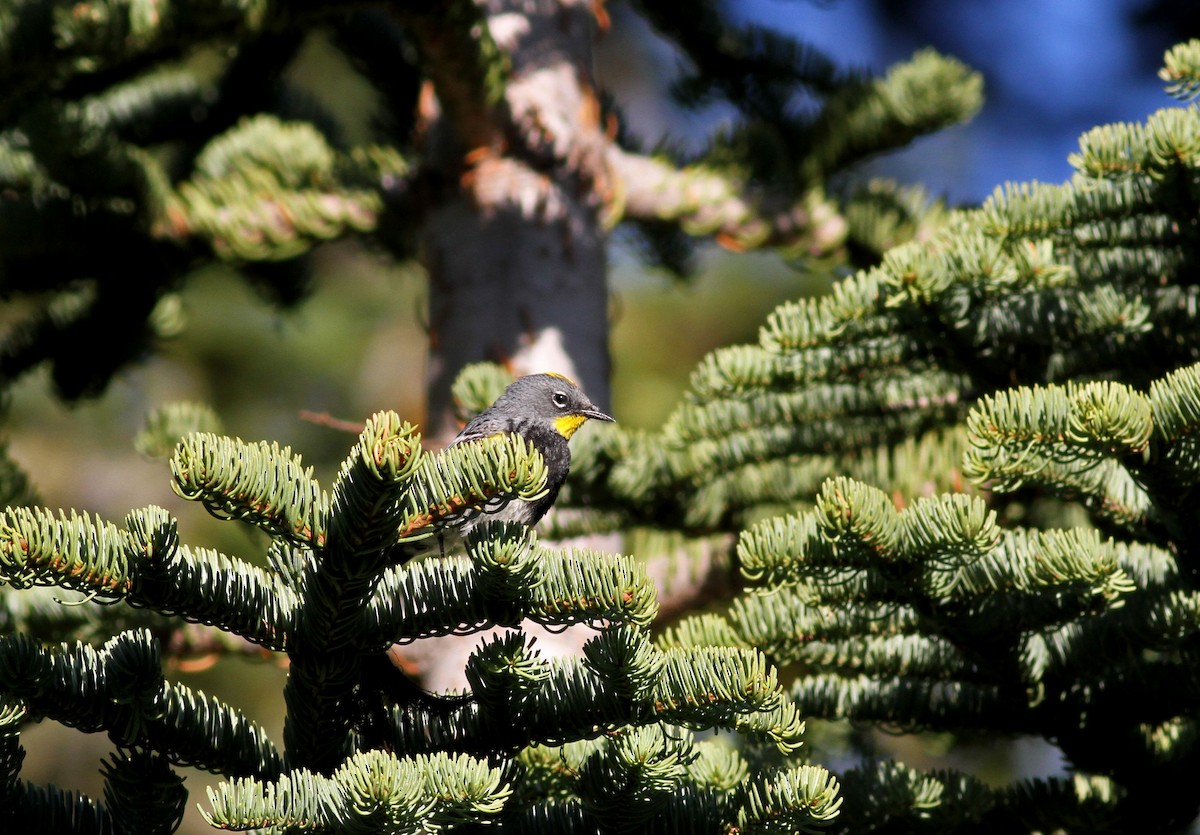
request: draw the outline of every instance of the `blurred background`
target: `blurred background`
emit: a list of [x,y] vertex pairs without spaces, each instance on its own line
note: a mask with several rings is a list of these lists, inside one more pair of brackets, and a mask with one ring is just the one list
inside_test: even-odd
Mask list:
[[[248,440],[271,439],[299,451],[327,484],[356,436],[327,419],[357,423],[386,407],[417,423],[423,419],[425,279],[418,265],[393,265],[356,242],[340,242],[316,252],[311,296],[293,309],[281,312],[234,275],[213,268],[196,277],[166,310],[178,333],[142,365],[124,372],[102,398],[68,408],[52,398],[44,375],[29,375],[15,390],[4,426],[14,459],[31,473],[47,507],[71,507],[117,521],[132,507],[161,504],[178,516],[182,541],[246,555],[262,552],[252,532],[216,520],[172,494],[167,463],[139,458],[131,444],[149,409],[173,400],[201,400],[216,409],[228,433]],[[782,29],[822,50],[840,65],[879,71],[929,45],[984,73],[987,104],[974,122],[916,143],[904,152],[873,161],[861,174],[921,183],[954,204],[976,204],[1005,180],[1065,181],[1071,173],[1066,160],[1081,133],[1097,124],[1138,120],[1171,103],[1156,75],[1165,48],[1200,32],[1200,4],[1125,0],[961,0],[952,4],[933,0],[729,0],[729,17]],[[671,411],[698,359],[717,346],[754,340],[761,320],[779,301],[825,291],[839,277],[818,264],[787,263],[772,254],[728,254],[714,247],[699,251],[694,278],[684,281],[643,268],[629,239],[618,231],[611,244],[611,301],[614,413],[625,426],[654,428]],[[625,127],[649,146],[666,137],[694,148],[730,114],[718,108],[690,114],[673,105],[665,92],[678,66],[678,56],[625,3],[609,3],[613,28],[599,47],[597,75],[623,108]],[[315,31],[290,78],[345,120],[347,142],[368,138],[374,95]],[[100,794],[98,759],[109,745],[45,722],[29,732],[26,778]],[[206,671],[173,671],[191,685],[240,704],[280,740],[282,668],[236,660]],[[976,756],[974,770],[1057,767],[1042,748],[1029,757],[1017,748],[990,761]],[[184,831],[208,831],[190,811]],[[188,780],[195,801],[202,780],[198,774]],[[960,748],[946,766],[972,755]],[[924,752],[936,752],[936,741],[923,740]],[[905,751],[910,764],[920,765],[920,755]]]

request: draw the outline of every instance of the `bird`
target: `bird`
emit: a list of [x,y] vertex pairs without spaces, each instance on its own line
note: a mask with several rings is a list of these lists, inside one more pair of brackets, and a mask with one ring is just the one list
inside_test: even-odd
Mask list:
[[[444,557],[448,548],[457,546],[468,530],[485,521],[517,522],[529,527],[536,525],[552,507],[569,473],[571,458],[568,440],[589,420],[615,422],[614,418],[597,407],[572,379],[557,373],[538,373],[514,379],[493,404],[470,420],[447,447],[471,443],[497,434],[510,433],[520,435],[542,455],[547,470],[546,492],[534,501],[514,499],[500,506],[486,505],[469,510],[439,532],[439,549]],[[363,659],[359,692],[384,694],[393,702],[420,706],[435,713],[446,714],[471,700],[471,696],[439,696],[426,692],[407,676],[405,658],[396,645],[383,653],[374,653]],[[356,723],[365,740],[379,739],[386,721],[377,704],[370,708],[365,702],[360,705],[360,721]]]
[[561,374],[548,372],[523,376],[511,382],[494,403],[469,421],[448,446],[453,447],[503,433],[519,434],[543,456],[547,471],[546,492],[540,498],[530,501],[515,499],[498,508],[485,506],[468,511],[454,525],[459,537],[483,521],[518,522],[529,527],[535,526],[553,505],[569,473],[571,458],[569,440],[588,419],[615,423],[614,418],[597,407],[574,381]]

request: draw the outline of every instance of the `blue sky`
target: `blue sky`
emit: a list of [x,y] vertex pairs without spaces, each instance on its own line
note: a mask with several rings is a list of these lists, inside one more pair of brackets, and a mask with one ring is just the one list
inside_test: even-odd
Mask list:
[[1094,125],[1119,121],[1140,121],[1157,109],[1174,105],[1155,73],[1171,38],[1151,30],[1133,31],[1127,16],[1147,4],[1131,0],[964,0],[907,4],[915,10],[904,28],[888,27],[865,0],[730,0],[728,8],[737,19],[760,22],[795,35],[823,50],[842,66],[865,66],[878,72],[927,45],[954,56],[985,74],[987,104],[971,125],[922,141],[890,163],[899,179],[924,181],[934,191],[956,201],[978,202],[1005,180],[1061,182],[1072,174],[1065,157],[1076,148],[1079,135]]

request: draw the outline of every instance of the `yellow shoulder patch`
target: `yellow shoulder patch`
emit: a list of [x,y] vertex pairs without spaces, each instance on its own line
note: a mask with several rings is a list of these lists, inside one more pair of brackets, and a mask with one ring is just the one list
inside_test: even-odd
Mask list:
[[586,422],[587,418],[586,416],[575,414],[560,416],[554,419],[554,426],[555,430],[568,439]]

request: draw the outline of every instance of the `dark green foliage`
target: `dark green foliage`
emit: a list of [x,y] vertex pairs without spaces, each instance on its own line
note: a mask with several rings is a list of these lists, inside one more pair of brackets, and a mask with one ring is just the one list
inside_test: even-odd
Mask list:
[[[603,436],[579,450],[592,479],[574,483],[567,498],[591,503],[593,518],[564,517],[559,530],[654,526],[689,529],[695,537],[738,530],[737,565],[748,588],[719,612],[686,618],[659,636],[662,647],[754,647],[796,674],[789,693],[804,715],[912,731],[1038,736],[1057,745],[1078,776],[993,789],[953,774],[923,774],[889,766],[849,774],[841,825],[849,831],[924,831],[1084,829],[1175,831],[1198,815],[1188,776],[1197,763],[1197,619],[1196,436],[1200,422],[1200,332],[1195,277],[1200,111],[1182,106],[1157,111],[1143,123],[1099,127],[1083,135],[1067,184],[1007,184],[980,208],[951,213],[929,241],[903,244],[820,299],[784,304],[769,317],[756,344],[719,349],[697,367],[689,395],[658,433]],[[1168,75],[1183,89],[1195,72],[1195,44],[1172,50]]]
[[[472,506],[542,494],[545,463],[518,437],[426,453],[416,429],[389,411],[373,416],[327,488],[288,446],[225,437],[213,413],[192,404],[158,412],[137,442],[143,453],[169,457],[177,494],[253,531],[260,552],[241,556],[180,543],[176,518],[158,506],[133,511],[118,525],[85,512],[47,510],[6,456],[0,475],[0,829],[170,833],[189,802],[176,768],[191,765],[222,776],[203,812],[214,826],[336,832],[760,832],[1173,831],[1196,818],[1200,688],[1195,646],[1200,624],[1198,253],[1200,111],[1186,104],[1084,134],[1066,184],[1006,184],[980,207],[950,212],[915,188],[883,183],[834,187],[857,162],[968,117],[980,106],[981,78],[954,60],[924,51],[877,78],[843,70],[805,45],[755,27],[729,28],[712,1],[679,11],[643,1],[637,7],[692,63],[674,91],[687,106],[733,101],[745,119],[696,154],[639,158],[671,197],[640,218],[654,257],[678,271],[687,264],[683,234],[866,265],[823,298],[784,303],[766,319],[756,343],[715,350],[696,367],[687,396],[659,432],[610,429],[583,434],[550,533],[624,532],[686,564],[698,545],[729,551],[703,565],[739,569],[714,608],[659,625],[651,546],[634,556],[548,547],[519,526],[480,525],[460,552],[441,554],[439,534]],[[410,256],[424,202],[445,188],[415,139],[417,92],[424,77],[485,113],[504,109],[511,68],[479,5],[465,0],[364,9],[326,2],[57,3],[25,0],[0,10],[0,295],[22,308],[0,336],[0,385],[44,364],[67,400],[100,393],[117,371],[156,346],[162,302],[207,264],[230,264],[267,297],[286,305],[306,293],[312,248],[335,238],[361,237],[397,259]],[[1058,745],[1074,773],[995,786],[951,769],[921,771],[856,748],[867,727],[983,740],[1024,734]],[[288,656],[284,736],[280,748],[236,707],[164,676],[162,658],[188,623],[205,625],[209,650]],[[289,67],[316,23],[376,92],[384,110],[370,142],[350,147],[339,122],[286,82]],[[24,780],[21,730],[44,719],[110,738],[103,801]],[[383,659],[392,644],[479,632],[461,694],[429,694]],[[1162,74],[1170,93],[1186,101],[1200,88],[1200,50],[1194,42],[1171,49]],[[454,388],[465,414],[489,404],[507,380],[502,369],[476,366]],[[550,656],[521,625],[591,629],[580,655]],[[806,716],[857,729],[841,751],[799,748]],[[818,761],[836,752],[858,763],[835,777]],[[619,194],[603,210],[623,221]]]
[[[49,0],[27,0],[0,11],[0,178],[6,197],[0,204],[0,295],[21,299],[27,313],[0,333],[0,379],[13,380],[48,362],[58,393],[69,400],[100,394],[117,371],[153,350],[164,333],[158,307],[207,263],[233,265],[266,298],[285,305],[301,300],[311,283],[310,250],[325,240],[362,235],[396,258],[411,258],[428,197],[444,187],[423,159],[414,112],[421,80],[427,75],[481,109],[502,108],[510,57],[492,41],[478,5],[467,1],[372,10],[335,3],[181,3],[162,7],[97,0],[72,11]],[[713,3],[704,2],[690,15],[665,14],[654,4],[642,4],[644,12],[693,59],[697,71],[680,82],[680,93],[694,106],[718,96],[742,108],[747,120],[696,160],[663,150],[669,168],[685,162],[700,188],[679,198],[670,216],[627,219],[646,234],[648,257],[678,271],[686,269],[689,236],[723,235],[743,246],[777,243],[808,251],[835,251],[846,238],[859,256],[872,257],[927,223],[928,207],[898,198],[888,216],[856,208],[864,201],[854,193],[833,202],[824,194],[828,177],[869,156],[970,116],[979,104],[979,78],[951,60],[925,53],[881,79],[837,72],[829,60],[789,38],[758,28],[729,30]],[[316,25],[379,95],[374,144],[347,147],[345,126],[287,81],[289,68]],[[805,90],[815,103],[797,110],[794,99]]]
[[[48,361],[58,390],[67,400],[101,393],[116,370],[142,356],[157,340],[153,310],[205,260],[296,262],[314,242],[374,227],[384,192],[395,192],[394,180],[404,177],[404,164],[390,147],[333,151],[337,139],[328,119],[296,108],[281,92],[280,77],[309,26],[332,13],[346,14],[338,4],[184,4],[156,10],[118,2],[91,3],[76,11],[48,2],[21,2],[0,13],[0,180],[7,192],[0,215],[6,233],[0,251],[0,292],[30,294],[33,311],[0,339],[0,375],[8,381]],[[307,284],[303,267],[288,271],[263,267],[247,273],[275,299],[294,302]],[[215,80],[180,58],[192,47],[217,49],[230,42],[239,44]],[[284,121],[303,116],[329,129],[325,135],[311,124]],[[80,344],[105,347],[78,353]]]
[[[148,629],[120,630],[98,650],[76,640],[53,647],[18,631],[0,639],[0,692],[8,699],[5,784],[19,812],[39,802],[45,813],[110,820],[116,831],[173,831],[185,796],[170,765],[190,765],[245,780],[214,793],[212,821],[239,828],[253,821],[345,832],[430,827],[519,818],[542,801],[525,788],[521,807],[507,802],[522,783],[516,757],[531,745],[553,745],[677,726],[730,728],[791,752],[803,728],[765,656],[751,648],[656,649],[645,631],[658,606],[645,571],[625,556],[544,548],[520,525],[482,525],[468,537],[466,554],[424,557],[437,530],[475,504],[539,495],[545,488],[544,463],[519,436],[498,436],[433,455],[421,452],[419,435],[392,412],[372,417],[328,495],[289,450],[203,433],[187,434],[176,446],[171,460],[177,491],[218,515],[253,526],[272,537],[270,572],[237,558],[179,544],[174,518],[158,507],[132,512],[122,528],[82,515],[9,507],[0,526],[0,578],[15,588],[50,584],[110,599],[117,616],[129,605],[157,612],[156,627],[168,635],[171,615],[215,626],[224,632],[290,656],[284,755],[232,706],[163,679],[159,643]],[[43,716],[89,732],[106,731],[121,751],[106,767],[105,807],[51,792],[40,796],[19,780],[21,724]],[[467,666],[469,696],[451,699],[425,694],[394,667],[381,677],[374,666],[391,643],[430,635],[478,631],[496,624],[511,629],[477,647]],[[780,814],[815,821],[836,811],[836,781],[817,767],[795,788],[790,773],[764,782],[759,792],[784,791]],[[545,659],[518,627],[525,619],[553,626],[586,622],[599,630],[582,659]],[[26,616],[12,626],[60,632],[122,622],[89,611],[72,620]],[[713,810],[727,820],[762,814],[760,794],[736,795],[727,785]],[[202,411],[178,408],[154,420],[155,433],[166,437]],[[667,799],[660,785],[638,801],[653,816]]]
[[131,755],[118,754],[109,762],[104,762],[102,770],[106,779],[105,805],[113,820],[114,830],[120,831],[169,834],[175,831],[181,821],[187,800],[187,793],[182,780],[171,768],[168,760],[156,754],[136,751]]
[[209,769],[223,773],[269,775],[278,774],[281,764],[279,754],[261,729],[232,708],[183,686],[163,680],[157,643],[146,631],[122,633],[97,651],[81,644],[64,644],[57,648],[44,648],[28,637],[16,636],[2,639],[0,654],[4,661],[1,685],[7,697],[18,701],[27,717],[47,717],[87,732],[107,731],[117,746],[147,746],[164,753],[172,762]]

